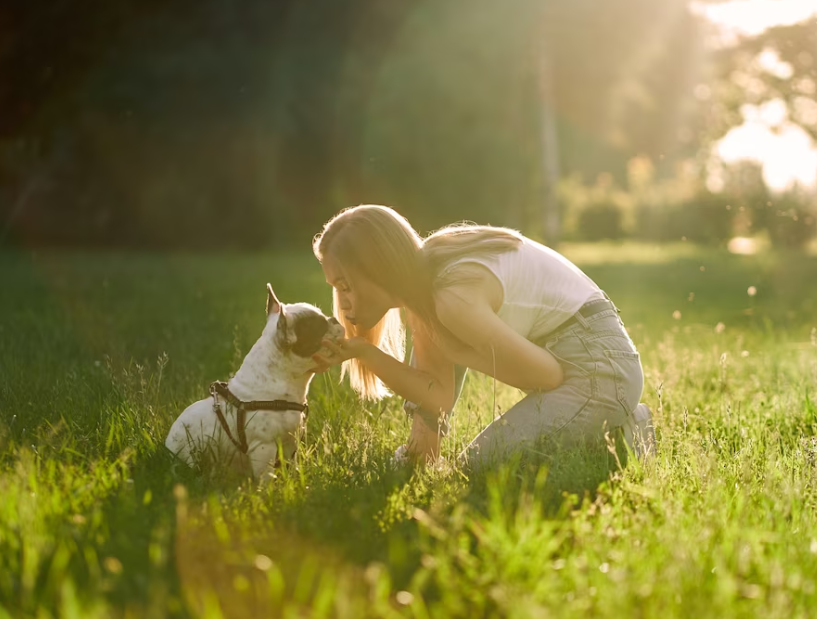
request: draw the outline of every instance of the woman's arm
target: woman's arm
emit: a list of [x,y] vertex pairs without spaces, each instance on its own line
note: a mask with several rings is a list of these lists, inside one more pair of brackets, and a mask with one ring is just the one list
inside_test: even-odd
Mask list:
[[457,338],[468,345],[472,350],[458,354],[457,362],[463,361],[472,368],[495,377],[504,383],[525,390],[552,390],[563,382],[563,371],[557,359],[546,350],[532,343],[501,320],[492,307],[489,296],[479,282],[445,289],[436,294],[437,315],[442,324]]
[[371,369],[393,392],[419,406],[421,410],[413,416],[413,422],[408,444],[409,454],[420,461],[437,459],[440,449],[439,417],[454,407],[454,365],[446,359],[438,347],[430,341],[423,331],[412,324],[412,340],[416,367],[400,362],[362,338],[341,339],[337,342],[323,341],[332,354],[331,358],[325,359],[317,355],[313,357],[319,365],[319,369],[324,370],[330,365],[356,356]]
[[329,363],[338,363],[351,358],[358,358],[393,392],[427,411],[440,415],[450,410],[454,403],[454,365],[444,357],[437,347],[424,336],[420,330],[413,329],[413,340],[416,368],[398,360],[362,338],[341,339],[336,342],[326,340],[322,343],[333,355],[327,359],[317,356],[313,357],[321,369]]
[[421,362],[418,354],[418,368],[414,368],[398,360],[371,344],[367,344],[357,356],[370,370],[376,374],[387,387],[396,394],[426,410],[441,414],[453,408],[453,365],[450,373],[431,368]]

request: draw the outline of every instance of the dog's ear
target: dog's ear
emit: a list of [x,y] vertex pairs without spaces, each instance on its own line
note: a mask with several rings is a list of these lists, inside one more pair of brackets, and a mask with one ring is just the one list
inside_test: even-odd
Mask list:
[[268,316],[274,313],[281,313],[283,309],[283,304],[279,301],[274,292],[273,289],[269,283],[267,283],[267,293],[268,291],[266,306],[266,310]]

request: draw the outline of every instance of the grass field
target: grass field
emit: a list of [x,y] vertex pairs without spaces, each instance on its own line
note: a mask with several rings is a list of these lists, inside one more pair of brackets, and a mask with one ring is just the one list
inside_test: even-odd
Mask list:
[[229,377],[260,333],[264,319],[265,283],[270,280],[282,301],[310,301],[329,311],[330,292],[310,255],[54,253],[0,253],[0,617],[576,617],[809,617],[817,611],[817,259],[801,255],[736,256],[696,248],[599,245],[564,248],[615,300],[641,352],[647,380],[643,396],[657,417],[658,455],[643,467],[633,463],[621,470],[607,449],[552,454],[470,478],[450,462],[480,426],[517,397],[512,390],[471,375],[445,449],[446,463],[427,471],[390,470],[387,459],[409,432],[398,401],[363,405],[332,374],[313,381],[307,441],[298,468],[284,469],[268,489],[202,480],[172,462],[161,445],[171,421],[190,402],[205,396],[210,381]]

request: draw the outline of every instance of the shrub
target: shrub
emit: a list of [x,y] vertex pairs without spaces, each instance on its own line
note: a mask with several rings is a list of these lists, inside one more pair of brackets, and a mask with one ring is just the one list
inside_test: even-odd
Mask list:
[[623,238],[624,234],[622,222],[622,210],[614,201],[605,200],[588,204],[578,214],[578,236],[583,240],[591,241],[608,240],[617,240]]
[[685,239],[696,243],[709,244],[723,244],[732,236],[734,213],[728,197],[708,192],[701,192],[689,200],[677,203],[641,204],[636,208],[636,224],[637,234],[640,238],[653,241],[668,241]]
[[817,210],[815,206],[814,199],[797,192],[790,192],[777,199],[770,200],[756,212],[756,226],[767,230],[772,246],[778,248],[802,248],[817,234]]
[[693,242],[705,244],[723,244],[732,237],[734,216],[735,211],[728,196],[705,191],[700,193],[687,204],[682,204],[676,215],[675,223],[683,236]]

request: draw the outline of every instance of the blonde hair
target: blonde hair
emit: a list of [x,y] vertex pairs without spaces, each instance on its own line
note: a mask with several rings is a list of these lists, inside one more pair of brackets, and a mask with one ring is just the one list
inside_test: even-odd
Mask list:
[[[343,210],[330,220],[313,240],[313,252],[321,263],[328,254],[345,268],[352,268],[384,290],[404,308],[416,315],[431,336],[447,331],[438,321],[434,307],[434,292],[459,281],[441,274],[446,266],[459,259],[469,256],[503,253],[517,248],[523,239],[519,233],[510,229],[466,224],[457,224],[444,227],[423,239],[402,215],[388,207],[377,205],[362,205]],[[367,330],[349,323],[340,308],[336,289],[333,293],[333,313],[349,333],[362,337],[399,360],[403,360],[405,353],[405,327],[398,308],[389,309],[378,324]],[[356,358],[343,363],[342,376],[348,372],[352,387],[364,398],[377,400],[390,393],[377,376]]]

